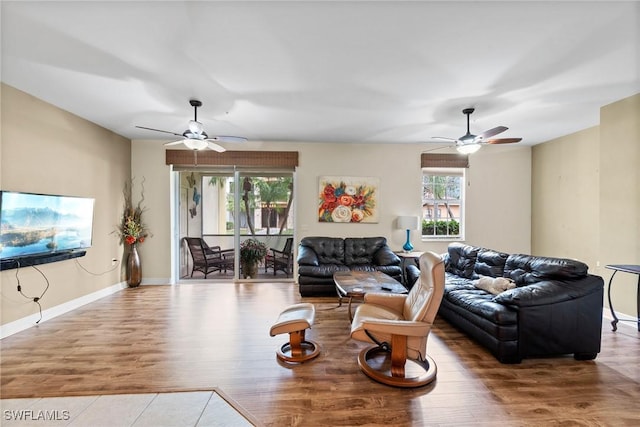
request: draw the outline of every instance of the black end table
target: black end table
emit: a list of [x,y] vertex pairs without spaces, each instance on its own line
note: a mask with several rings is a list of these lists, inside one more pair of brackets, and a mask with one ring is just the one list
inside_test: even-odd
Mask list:
[[638,275],[637,294],[637,319],[635,320],[637,323],[638,331],[640,331],[640,265],[606,265],[605,268],[610,269],[614,271],[609,281],[608,294],[608,300],[611,313],[614,319],[611,323],[613,332],[617,330],[617,323],[620,321],[635,321],[631,319],[618,319],[613,308],[611,297],[611,287],[614,276],[619,271]]

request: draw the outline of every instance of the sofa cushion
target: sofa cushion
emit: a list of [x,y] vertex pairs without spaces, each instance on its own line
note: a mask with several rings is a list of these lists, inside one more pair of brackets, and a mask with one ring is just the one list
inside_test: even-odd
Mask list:
[[382,248],[386,246],[386,238],[382,237],[369,237],[365,238],[344,238],[344,256],[345,264],[348,265],[371,264],[375,254]]
[[309,247],[314,251],[317,256],[319,264],[345,264],[344,239],[340,238],[322,237],[306,237],[301,240],[300,245]]
[[468,289],[473,289],[474,287],[472,279],[464,278],[451,273],[445,272],[445,286],[448,286],[452,288],[464,287]]
[[375,265],[371,264],[358,264],[356,265],[350,265],[348,268],[352,271],[358,271],[373,272],[378,271]]
[[340,271],[349,271],[348,267],[342,264],[323,264],[318,266],[300,265],[298,269],[300,276],[314,277],[319,278],[332,278],[334,273]]
[[532,255],[512,254],[507,259],[505,266],[504,277],[508,277],[514,281],[518,287],[548,280],[574,280],[586,277],[588,269],[587,265],[579,261],[569,259],[533,256]]
[[446,292],[444,297],[453,304],[462,308],[478,316],[488,320],[492,323],[500,325],[514,324],[517,323],[517,311],[505,305],[495,302],[493,295],[483,290],[478,289],[471,285],[471,288],[463,287],[451,288]]
[[448,262],[446,265],[446,272],[462,277],[470,279],[473,278],[474,268],[480,248],[456,242],[452,242],[448,247]]
[[502,277],[504,273],[504,269],[506,261],[509,256],[509,254],[489,249],[481,249],[478,253],[474,269],[475,275],[479,276]]

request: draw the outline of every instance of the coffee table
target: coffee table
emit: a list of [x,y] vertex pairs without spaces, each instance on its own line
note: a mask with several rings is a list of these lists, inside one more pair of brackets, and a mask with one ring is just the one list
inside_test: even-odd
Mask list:
[[378,271],[373,272],[365,271],[341,271],[334,273],[333,277],[339,299],[339,306],[342,306],[342,298],[349,298],[348,303],[350,321],[353,320],[351,305],[354,298],[363,299],[366,293],[389,293],[404,294],[409,292],[402,284],[386,274]]

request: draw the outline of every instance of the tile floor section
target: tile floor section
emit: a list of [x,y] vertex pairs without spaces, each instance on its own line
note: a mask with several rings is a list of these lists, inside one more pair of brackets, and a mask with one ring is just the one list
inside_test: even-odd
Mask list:
[[113,427],[136,427],[151,426],[155,427],[218,426],[255,426],[248,420],[216,391],[197,391],[195,392],[182,392],[147,394],[132,394],[68,397],[9,399],[0,400],[2,415],[0,425],[4,427],[16,426],[20,427],[33,426]]

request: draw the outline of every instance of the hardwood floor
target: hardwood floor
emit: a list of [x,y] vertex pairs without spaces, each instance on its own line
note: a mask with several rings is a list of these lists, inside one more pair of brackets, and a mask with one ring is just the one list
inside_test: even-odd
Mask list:
[[[346,305],[337,309],[337,298],[301,298],[294,283],[201,283],[172,286],[146,286],[125,290],[0,341],[1,347],[1,398],[65,396],[220,389],[265,425],[282,426],[358,425],[429,426],[507,425],[520,426],[559,425],[615,426],[640,425],[640,334],[631,326],[621,326],[614,334],[605,320],[601,353],[595,361],[576,361],[571,357],[529,359],[518,365],[501,365],[493,356],[444,321],[437,318],[427,349],[438,365],[437,381],[420,389],[398,389],[376,383],[361,373],[355,358],[364,344],[350,339]],[[316,321],[306,336],[322,345],[319,358],[292,368],[279,365],[274,350],[288,339],[285,335],[269,337],[269,329],[285,306],[302,301],[316,304]]]

